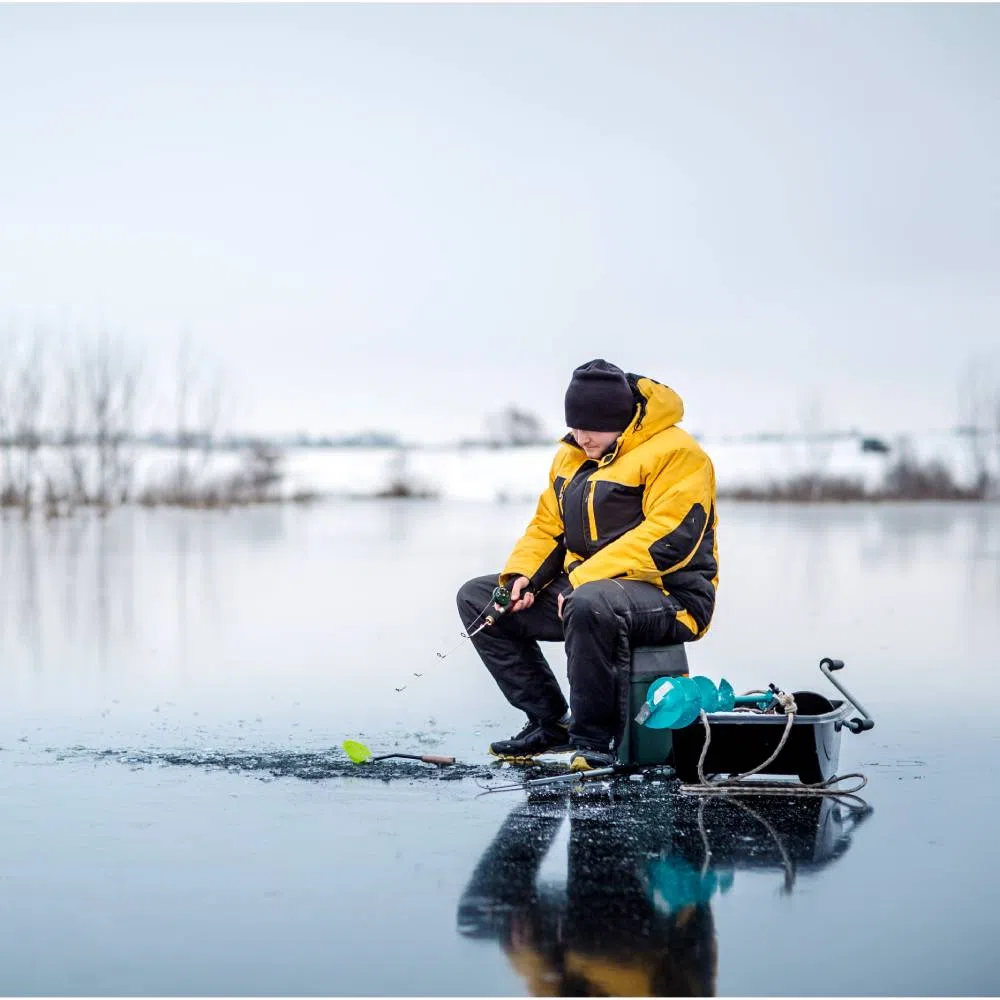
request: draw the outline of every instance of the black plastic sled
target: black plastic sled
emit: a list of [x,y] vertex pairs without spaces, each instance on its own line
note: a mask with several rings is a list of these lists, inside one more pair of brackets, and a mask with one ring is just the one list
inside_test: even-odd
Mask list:
[[[845,727],[857,734],[875,727],[873,718],[831,673],[844,667],[843,661],[825,658],[818,664],[821,671],[844,696],[843,700],[831,699],[812,691],[792,692],[798,708],[786,743],[774,761],[758,774],[797,775],[801,783],[812,784],[825,781],[837,775],[841,730]],[[753,769],[774,753],[785,730],[787,718],[783,713],[757,713],[733,711],[709,713],[707,717],[711,733],[709,748],[703,766],[705,775],[737,775]],[[685,783],[698,783],[698,761],[705,743],[705,729],[701,720],[672,733],[672,763],[678,777]],[[859,717],[849,718],[857,710]]]

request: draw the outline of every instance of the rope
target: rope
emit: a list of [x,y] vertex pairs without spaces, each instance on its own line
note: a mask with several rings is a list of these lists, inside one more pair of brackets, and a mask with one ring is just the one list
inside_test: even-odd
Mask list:
[[794,885],[796,874],[795,866],[786,848],[783,840],[771,824],[751,807],[734,799],[730,801],[724,799],[705,797],[698,804],[697,822],[705,853],[701,873],[703,879],[711,867],[712,852],[704,820],[705,807],[712,801],[725,801],[727,805],[735,807],[745,812],[758,821],[772,837],[781,857],[785,875],[784,890],[786,894],[791,892]]
[[786,725],[776,749],[764,762],[752,769],[736,776],[711,782],[706,778],[703,768],[711,740],[711,730],[707,715],[703,708],[700,712],[700,717],[705,730],[705,739],[697,767],[699,780],[702,785],[710,785],[717,786],[737,784],[746,778],[756,774],[763,770],[776,759],[784,747],[789,737],[797,709],[793,696],[782,692],[776,692],[775,698],[787,716]]
[[697,824],[703,847],[704,856],[700,876],[703,880],[711,866],[712,852],[710,843],[704,823],[704,816],[705,808],[711,799],[705,798],[699,803],[697,815]]
[[[700,784],[680,784],[679,791],[684,794],[705,795],[714,794],[732,796],[821,796],[853,801],[855,809],[867,809],[867,803],[856,794],[868,784],[866,776],[858,772],[852,772],[841,776],[834,776],[826,781],[814,784],[806,784],[799,782],[773,782],[747,781],[740,785],[724,785],[720,783]],[[857,783],[849,788],[840,788],[835,786],[850,778],[857,779]]]

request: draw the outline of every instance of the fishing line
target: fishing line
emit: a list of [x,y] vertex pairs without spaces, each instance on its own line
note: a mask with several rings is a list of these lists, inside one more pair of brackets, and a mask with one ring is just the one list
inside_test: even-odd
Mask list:
[[[437,652],[436,655],[439,659],[444,659],[456,650],[461,647],[465,640],[470,639],[482,629],[477,629],[471,632],[466,631],[460,632],[460,638],[457,644],[445,653]],[[493,602],[492,595],[481,611],[466,628],[471,631],[486,613]]]
[[[439,659],[445,659],[459,648],[466,640],[470,640],[486,628],[496,623],[500,616],[508,611],[512,603],[510,592],[504,586],[498,586],[494,590],[483,609],[461,634],[458,643],[445,653],[437,652],[436,654]],[[478,627],[474,626],[485,616],[485,620]]]
[[[437,652],[437,657],[442,660],[461,646],[466,639],[470,639],[484,629],[496,623],[500,616],[510,609],[512,603],[510,591],[502,586],[496,586],[485,606],[461,634],[458,644],[446,653]],[[454,758],[446,758],[435,755],[409,755],[403,754],[373,755],[365,745],[353,740],[345,740],[342,745],[345,752],[351,760],[358,764],[399,756],[408,757],[441,766],[446,762],[454,764]],[[394,685],[394,690],[399,693],[405,690],[407,685],[403,684],[399,686]],[[413,671],[413,676],[419,677],[423,674]]]

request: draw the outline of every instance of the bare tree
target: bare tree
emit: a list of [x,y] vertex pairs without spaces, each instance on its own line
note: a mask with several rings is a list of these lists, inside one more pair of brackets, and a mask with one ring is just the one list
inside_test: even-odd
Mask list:
[[194,431],[194,438],[197,443],[199,454],[195,474],[199,479],[205,476],[215,452],[225,403],[225,397],[221,378],[218,374],[210,375],[206,372],[196,383],[194,402],[192,408]]
[[57,439],[68,470],[68,481],[65,498],[70,507],[88,502],[89,498],[86,479],[85,444],[83,429],[83,373],[80,353],[73,347],[67,346],[62,366],[61,391],[57,413]]
[[21,472],[18,492],[26,515],[33,505],[36,480],[36,458],[42,442],[42,420],[45,397],[45,361],[44,338],[42,332],[38,329],[26,345],[21,363],[16,369],[16,382],[13,395],[13,433],[15,446],[20,450]]
[[0,450],[0,508],[14,505],[17,501],[14,479],[13,456],[14,388],[16,384],[15,367],[15,360],[18,337],[11,324],[7,323],[0,333]]
[[801,403],[799,411],[800,424],[802,429],[807,465],[806,479],[811,483],[811,500],[817,500],[821,498],[833,447],[832,437],[826,424],[822,399],[818,393],[814,392]]
[[435,490],[421,482],[412,472],[409,467],[409,449],[405,446],[399,446],[387,463],[388,480],[385,486],[374,494],[377,499],[429,499],[436,498],[437,494]]
[[215,452],[223,406],[222,382],[218,375],[204,372],[207,366],[202,360],[195,364],[189,335],[185,335],[179,343],[175,371],[174,399],[175,443],[177,450],[177,463],[164,491],[174,502],[184,504],[214,503],[219,501],[218,490],[205,481]]
[[959,432],[965,440],[973,478],[973,488],[980,496],[986,496],[989,490],[990,478],[988,464],[988,447],[987,438],[989,434],[990,414],[989,392],[986,386],[985,377],[986,368],[981,359],[971,359],[960,377],[958,388],[958,400],[960,416]]
[[190,337],[186,333],[179,342],[176,364],[175,389],[176,423],[175,434],[176,446],[178,450],[176,475],[174,487],[179,500],[190,493],[190,471],[188,465],[188,455],[191,444],[188,422],[188,411],[192,379],[190,348]]
[[512,404],[500,412],[488,415],[486,419],[486,425],[490,443],[495,447],[516,447],[544,443],[548,440],[541,421],[537,416]]
[[2,452],[0,475],[0,506],[19,506],[28,514],[32,506],[37,479],[36,460],[42,441],[45,394],[45,365],[44,336],[37,328],[30,337],[23,335],[8,322],[0,335],[0,445]]
[[[140,377],[140,366],[129,355],[121,338],[113,338],[105,331],[100,334],[95,343],[85,354],[83,366],[83,380],[86,403],[91,424],[91,436],[97,457],[97,483],[92,495],[93,502],[105,508],[115,503],[127,502],[132,490],[134,474],[134,442],[136,422],[136,400]],[[123,445],[127,442],[133,446],[129,454],[123,455]]]
[[284,477],[282,466],[283,456],[280,451],[264,442],[256,442],[244,457],[244,485],[246,492],[244,499],[258,503],[271,501],[277,498],[276,491]]
[[992,485],[995,493],[1000,494],[1000,381],[994,385],[991,402],[994,452],[994,477]]

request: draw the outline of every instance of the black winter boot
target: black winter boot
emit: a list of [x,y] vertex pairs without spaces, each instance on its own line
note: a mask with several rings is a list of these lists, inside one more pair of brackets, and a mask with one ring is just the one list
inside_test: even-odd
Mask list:
[[574,747],[575,751],[570,760],[570,771],[586,771],[600,769],[614,766],[617,762],[617,757],[608,751],[589,747]]
[[569,751],[571,748],[568,735],[568,725],[560,722],[539,723],[529,720],[517,734],[509,739],[497,741],[490,744],[489,751],[494,756],[510,761],[527,760],[544,753]]

